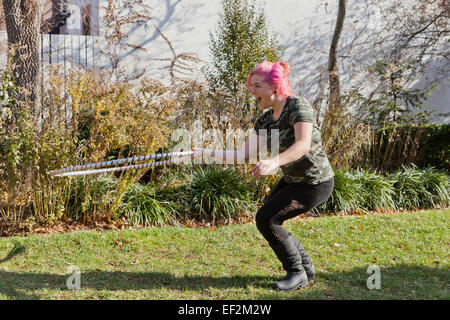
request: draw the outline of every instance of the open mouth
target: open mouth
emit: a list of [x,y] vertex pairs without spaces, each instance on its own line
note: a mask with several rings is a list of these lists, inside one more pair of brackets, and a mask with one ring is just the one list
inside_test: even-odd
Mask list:
[[262,98],[261,97],[257,97],[257,103],[259,104],[262,100]]

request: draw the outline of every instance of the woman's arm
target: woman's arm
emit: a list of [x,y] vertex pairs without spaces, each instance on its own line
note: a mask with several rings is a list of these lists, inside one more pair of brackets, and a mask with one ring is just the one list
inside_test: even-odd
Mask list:
[[274,157],[274,161],[278,163],[278,167],[294,161],[302,157],[310,151],[312,135],[313,124],[308,122],[298,122],[294,124],[295,140],[294,144],[282,153]]
[[273,158],[261,161],[256,164],[252,171],[253,175],[258,177],[266,175],[278,167],[294,161],[302,157],[309,152],[311,146],[312,132],[313,124],[308,122],[298,122],[294,124],[295,137],[295,141],[293,145],[283,152]]
[[214,150],[198,148],[195,148],[192,150],[198,154],[193,156],[199,156],[204,155],[212,157],[216,159],[220,162],[227,163],[236,163],[241,164],[249,161],[256,158],[259,150],[259,141],[257,133],[251,133],[247,139],[242,149],[238,150]]

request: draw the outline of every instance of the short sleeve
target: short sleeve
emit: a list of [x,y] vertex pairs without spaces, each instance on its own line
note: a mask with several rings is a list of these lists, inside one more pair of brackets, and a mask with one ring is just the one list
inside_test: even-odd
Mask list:
[[316,119],[315,112],[312,106],[308,103],[299,100],[294,103],[289,117],[289,121],[290,125],[294,126],[295,123],[300,122],[305,122],[316,123]]

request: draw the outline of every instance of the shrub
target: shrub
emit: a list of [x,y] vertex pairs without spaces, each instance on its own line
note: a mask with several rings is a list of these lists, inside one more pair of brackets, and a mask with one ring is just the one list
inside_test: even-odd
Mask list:
[[436,172],[433,168],[421,169],[414,165],[409,166],[411,167],[403,167],[403,170],[398,170],[389,177],[394,181],[393,187],[396,192],[395,199],[397,206],[405,209],[428,208],[435,208],[439,206],[448,206],[450,202],[449,194],[450,182],[448,175],[441,172]]
[[249,185],[250,189],[254,191],[252,192],[253,196],[252,200],[258,203],[263,203],[269,195],[271,191],[278,183],[282,179],[283,175],[281,170],[278,170],[275,175],[270,175],[257,178],[251,174],[252,166],[248,165],[241,168],[244,173]]
[[370,99],[363,99],[364,103],[369,107],[369,115],[366,120],[370,124],[380,127],[385,122],[397,124],[398,123],[420,122],[425,121],[431,116],[433,112],[425,111],[413,113],[414,110],[419,110],[425,107],[425,102],[435,88],[435,86],[423,89],[410,89],[410,84],[417,79],[417,58],[413,59],[403,59],[405,58],[392,61],[377,60],[370,69],[377,78],[380,84],[374,94],[370,95]]
[[105,174],[103,175],[98,175],[70,178],[69,179],[69,194],[67,202],[67,208],[65,212],[66,217],[77,221],[90,222],[102,219],[106,219],[110,218],[107,213],[108,209],[114,201],[118,183],[119,180],[113,175],[109,174]]
[[419,168],[434,167],[440,170],[448,170],[450,167],[450,123],[444,124],[427,124],[423,126],[424,132],[419,142],[419,150],[421,151],[417,165]]
[[360,146],[366,144],[370,136],[370,129],[368,125],[364,124],[363,120],[365,113],[364,107],[360,105],[359,98],[360,94],[357,88],[343,93],[338,108],[330,108],[328,104],[329,98],[329,93],[325,93],[326,86],[322,84],[318,96],[312,104],[316,112],[317,117],[316,119],[321,131],[322,143],[331,165],[334,170],[346,170],[357,167],[352,164],[352,159],[356,157],[360,151]]
[[19,108],[18,101],[14,98],[19,90],[16,85],[15,87],[13,77],[3,70],[0,80],[0,179],[0,192],[8,194],[8,203],[13,204],[24,181],[30,179],[29,172],[26,167],[32,166],[35,159],[32,150],[32,143],[34,140],[29,107]]
[[410,167],[403,167],[403,169],[387,175],[382,175],[376,171],[366,170],[357,170],[352,172],[344,171],[335,171],[335,186],[332,194],[328,200],[313,210],[314,212],[331,213],[341,212],[350,213],[353,211],[376,211],[380,209],[390,209],[394,210],[403,209],[432,208],[447,207],[450,202],[450,181],[449,177],[446,173],[437,171],[433,168],[420,169],[413,165]]
[[[111,218],[115,217],[115,210],[128,186],[134,183],[146,171],[138,170],[122,172],[113,193],[103,194],[101,190],[95,193],[95,184],[91,187],[91,181],[102,182],[95,177],[84,177],[85,181],[49,177],[48,171],[89,162],[103,161],[107,155],[115,154],[108,158],[147,154],[166,144],[171,131],[168,125],[169,118],[177,107],[177,101],[173,96],[170,88],[155,80],[143,78],[136,84],[113,81],[104,73],[74,70],[65,79],[57,68],[51,68],[49,80],[42,91],[42,112],[39,116],[39,122],[31,116],[28,109],[14,110],[15,101],[10,99],[12,88],[8,77],[4,76],[1,81],[0,132],[0,198],[6,200],[8,212],[27,208],[27,214],[45,222],[54,221],[63,216],[63,206],[68,210],[67,215],[73,218],[93,219],[100,209]],[[95,195],[92,199],[91,188]]]
[[357,181],[359,185],[361,185],[363,191],[363,198],[360,204],[362,209],[371,210],[376,210],[386,208],[391,208],[396,209],[396,204],[394,199],[395,193],[392,182],[389,178],[375,172],[371,172],[368,170],[362,170],[358,169],[353,174]]
[[235,95],[239,90],[239,85],[246,82],[246,78],[256,65],[264,60],[275,61],[279,60],[280,49],[274,36],[269,34],[263,9],[257,10],[254,1],[240,0],[222,0],[222,8],[223,12],[220,15],[220,20],[215,35],[210,32],[210,49],[212,56],[212,62],[207,72],[206,76],[212,88],[222,88],[230,94]]
[[244,182],[244,178],[240,172],[233,167],[208,166],[203,170],[200,166],[195,172],[189,186],[188,197],[190,205],[190,209],[201,219],[210,220],[214,223],[216,218],[226,219],[230,222],[232,218],[245,214],[253,214],[256,208],[252,198],[252,192],[248,184]]
[[136,183],[127,190],[117,211],[122,215],[125,215],[131,223],[143,225],[152,225],[161,226],[174,223],[177,215],[179,215],[177,206],[174,202],[163,199],[164,195],[159,194],[153,187]]
[[72,100],[74,115],[72,122],[77,129],[78,138],[85,143],[84,154],[89,161],[99,161],[104,158],[107,153],[117,149],[127,149],[129,153],[139,155],[149,153],[166,144],[170,131],[168,125],[169,117],[177,108],[176,101],[170,94],[170,88],[155,80],[143,78],[137,86],[130,83],[114,82],[108,79],[106,75],[87,71],[81,74],[73,74],[69,80],[69,87],[68,91]]
[[414,124],[406,125],[390,126],[378,129],[371,133],[370,140],[361,145],[361,151],[359,160],[355,157],[352,162],[352,167],[369,167],[387,172],[392,172],[402,167],[413,164],[420,168],[434,167],[440,170],[447,170],[450,166],[450,124],[429,124],[419,125]]
[[346,212],[351,212],[362,208],[365,201],[365,193],[364,186],[358,176],[346,171],[336,171],[334,178],[334,189],[330,197],[327,201],[316,208],[315,211],[330,212],[337,212],[341,211]]

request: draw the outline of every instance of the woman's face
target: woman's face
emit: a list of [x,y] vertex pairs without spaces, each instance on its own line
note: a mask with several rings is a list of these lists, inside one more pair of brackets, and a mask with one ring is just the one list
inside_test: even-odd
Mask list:
[[274,87],[270,85],[264,81],[262,76],[258,74],[254,74],[250,79],[250,92],[257,100],[257,104],[260,109],[263,110],[271,106],[275,102],[275,98]]

